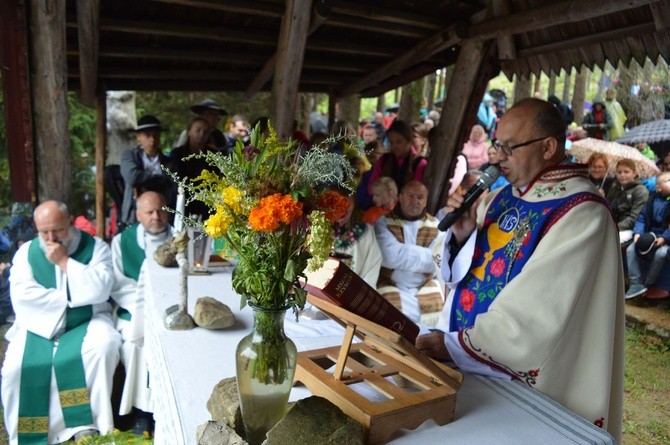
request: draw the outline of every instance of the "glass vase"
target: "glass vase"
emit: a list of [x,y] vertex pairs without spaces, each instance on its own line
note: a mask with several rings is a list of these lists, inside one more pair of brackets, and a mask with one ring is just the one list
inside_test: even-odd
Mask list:
[[287,307],[276,309],[268,309],[250,305],[254,312],[254,322],[252,332],[239,342],[236,352],[236,366],[237,382],[241,411],[248,443],[252,445],[259,445],[266,439],[266,434],[285,414],[295,372],[297,352],[295,345],[284,333],[284,318]]

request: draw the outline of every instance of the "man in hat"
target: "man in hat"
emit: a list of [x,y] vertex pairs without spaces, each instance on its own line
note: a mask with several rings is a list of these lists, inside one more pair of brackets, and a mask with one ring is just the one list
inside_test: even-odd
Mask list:
[[135,132],[138,144],[135,148],[130,148],[122,152],[120,166],[121,174],[124,180],[124,194],[119,222],[123,228],[136,222],[135,211],[136,207],[135,198],[145,191],[155,191],[161,193],[165,196],[167,205],[174,208],[176,199],[176,186],[174,182],[165,172],[162,167],[173,169],[170,159],[162,153],[160,145],[161,127],[160,121],[153,115],[145,115],[140,118]]
[[34,211],[34,221],[39,236],[20,247],[14,257],[10,280],[10,290],[17,319],[6,335],[9,342],[2,370],[2,398],[9,443],[64,443],[69,439],[109,432],[114,426],[111,399],[112,379],[119,360],[121,339],[112,323],[109,296],[114,280],[110,249],[105,242],[73,227],[73,221],[65,204],[52,200],[41,203]]
[[[226,139],[222,131],[217,128],[222,118],[227,115],[227,111],[220,106],[211,98],[208,98],[191,107],[192,111],[207,121],[209,125],[207,140],[207,146],[211,149],[229,154],[230,150],[228,149]],[[187,143],[187,130],[183,130],[178,140],[173,146],[179,147]]]

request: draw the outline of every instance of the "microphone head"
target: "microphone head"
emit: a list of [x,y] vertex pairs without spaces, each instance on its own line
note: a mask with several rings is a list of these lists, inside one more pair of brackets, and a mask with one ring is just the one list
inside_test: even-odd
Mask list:
[[483,172],[481,179],[483,184],[487,187],[493,184],[501,175],[501,171],[497,165],[492,164],[487,167]]

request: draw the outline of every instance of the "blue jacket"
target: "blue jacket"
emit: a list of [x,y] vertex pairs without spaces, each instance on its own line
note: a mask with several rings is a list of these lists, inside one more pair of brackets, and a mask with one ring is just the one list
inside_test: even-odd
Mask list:
[[650,194],[644,209],[639,215],[635,223],[633,230],[634,234],[641,234],[647,232],[652,232],[664,238],[666,243],[670,243],[670,202],[669,198],[664,197],[655,192]]

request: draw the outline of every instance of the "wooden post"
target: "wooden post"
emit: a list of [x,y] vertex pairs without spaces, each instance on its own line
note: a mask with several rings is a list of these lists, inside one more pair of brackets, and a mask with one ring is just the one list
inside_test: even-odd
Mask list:
[[426,94],[427,100],[427,110],[430,111],[434,108],[435,96],[435,91],[437,76],[434,72],[427,76]]
[[547,97],[553,95],[555,95],[556,83],[556,73],[552,70],[550,73],[549,83],[548,88]]
[[419,120],[420,116],[420,109],[424,98],[423,93],[425,82],[425,77],[423,77],[403,86],[399,107],[398,118],[410,124]]
[[328,133],[332,128],[337,118],[338,118],[337,113],[337,98],[332,90],[329,95],[328,106]]
[[346,97],[342,98],[338,101],[339,105],[339,114],[338,119],[342,119],[348,122],[356,132],[358,125],[360,115],[360,109],[361,99],[359,94],[353,94]]
[[[253,99],[260,90],[271,77],[275,70],[277,57],[277,53],[274,53],[265,63],[261,70],[260,70],[247,89],[244,94],[244,98],[246,101]],[[329,0],[320,0],[315,4],[311,15],[308,32],[308,36],[315,31],[326,21],[330,12],[330,4]]]
[[532,83],[530,77],[516,75],[514,85],[514,103],[531,96],[531,91]]
[[493,69],[481,70],[482,64],[491,47],[491,42],[477,42],[470,40],[462,44],[453,72],[453,76],[449,85],[440,120],[436,128],[434,137],[430,141],[431,153],[424,180],[429,190],[428,209],[433,214],[443,199],[445,190],[448,189],[448,180],[450,175],[452,160],[464,134],[468,134],[476,115],[476,111],[492,73]]
[[33,96],[32,100],[35,137],[35,158],[37,162],[37,201],[41,202],[48,199],[55,199],[70,204],[72,174],[71,176],[70,145],[68,126],[66,39],[66,11],[65,2],[58,0],[30,0],[30,34]]
[[566,75],[565,73],[564,86],[562,96],[562,102],[567,103],[571,102],[570,101],[570,94],[572,82],[571,80],[571,76],[572,68],[569,68],[565,70]]
[[577,72],[574,82],[574,89],[572,101],[572,108],[574,113],[575,121],[578,125],[582,123],[584,112],[584,106],[586,87],[586,83],[588,72],[588,68],[583,65]]
[[24,0],[2,0],[0,4],[0,54],[4,103],[4,117],[6,125],[6,132],[11,188],[11,198],[13,202],[35,202],[36,194],[32,117],[31,107],[27,36],[28,28],[25,10],[26,6]]
[[272,118],[279,138],[285,138],[291,135],[294,120],[299,82],[302,69],[307,36],[310,19],[312,0],[287,0],[285,12],[282,20],[277,53],[277,63],[273,83],[273,109]]
[[98,29],[100,10],[100,0],[77,0],[77,24],[79,51],[79,64],[81,84],[81,99],[84,104],[90,107],[95,106],[97,83],[98,55],[99,41]]
[[106,143],[106,91],[101,91],[98,95],[96,103],[96,135],[95,154],[96,176],[96,230],[99,237],[105,239],[106,235],[105,230],[105,196],[104,177],[105,165]]

